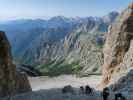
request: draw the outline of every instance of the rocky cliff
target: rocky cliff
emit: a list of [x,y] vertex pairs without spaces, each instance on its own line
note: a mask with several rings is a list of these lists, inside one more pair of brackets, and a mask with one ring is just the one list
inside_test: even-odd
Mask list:
[[4,32],[0,31],[0,96],[5,96],[14,95],[14,94],[26,92],[31,91],[31,90],[27,77],[23,72],[23,74],[16,71],[16,67],[15,66],[12,62],[11,49],[10,45]]
[[[131,68],[132,70],[133,64],[133,30],[133,4],[130,4],[127,9],[125,9],[117,19],[116,22],[112,24],[109,28],[106,38],[106,40],[103,51],[104,55],[104,63],[102,67],[102,71],[103,77],[102,82],[100,86],[102,88],[106,86],[114,80],[116,79],[116,77],[118,78],[119,79],[121,77],[125,74],[119,74],[122,73],[127,73]],[[118,77],[117,76],[120,76],[119,77],[119,78]]]

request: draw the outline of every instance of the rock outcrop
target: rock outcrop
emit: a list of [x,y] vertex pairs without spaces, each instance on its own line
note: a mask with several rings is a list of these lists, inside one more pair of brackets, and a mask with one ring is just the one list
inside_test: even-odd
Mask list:
[[18,72],[16,72],[16,66],[12,63],[11,48],[9,43],[7,37],[6,37],[4,32],[0,31],[0,95],[1,97],[10,95],[14,95],[18,93],[26,92],[31,91],[31,90],[28,80],[26,75],[25,77],[25,75]]
[[104,55],[104,63],[102,67],[102,71],[103,77],[102,81],[100,85],[100,88],[103,88],[109,84],[114,76],[116,76],[113,74],[117,73],[117,74],[122,71],[126,73],[126,71],[132,68],[133,66],[133,33],[133,4],[130,4],[127,9],[125,9],[117,19],[116,22],[112,24],[109,28],[107,35],[106,40],[103,51]]

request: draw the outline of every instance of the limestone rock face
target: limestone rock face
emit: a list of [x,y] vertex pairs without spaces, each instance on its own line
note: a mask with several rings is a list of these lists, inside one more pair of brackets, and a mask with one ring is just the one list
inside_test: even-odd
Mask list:
[[113,73],[118,72],[122,69],[128,69],[132,67],[133,65],[133,42],[132,44],[133,40],[133,4],[130,4],[127,9],[125,9],[117,19],[115,23],[112,24],[109,28],[107,35],[106,40],[103,51],[104,55],[104,63],[102,67],[102,71],[103,77],[102,82],[100,86],[102,88],[104,88],[110,81],[113,75]]
[[[19,89],[19,90],[25,88],[28,88],[27,91],[31,90],[29,83],[29,82],[26,83],[27,87],[26,86],[21,88],[18,88],[19,87],[23,84],[22,83],[24,83],[26,79],[22,78],[19,77],[23,77],[23,76],[19,74],[20,75],[17,75],[16,70],[16,66],[12,63],[11,48],[9,43],[7,37],[6,37],[4,32],[0,31],[0,96],[3,96],[14,95],[18,93],[19,93],[18,90]],[[20,86],[20,79],[21,81],[22,82]],[[25,78],[27,78],[26,76]],[[20,78],[17,78],[18,77]]]

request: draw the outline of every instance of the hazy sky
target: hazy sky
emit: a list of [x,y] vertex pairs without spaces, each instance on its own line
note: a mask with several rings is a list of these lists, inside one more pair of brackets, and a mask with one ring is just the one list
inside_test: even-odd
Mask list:
[[6,19],[17,18],[42,18],[54,16],[60,15],[68,17],[73,17],[78,16],[82,17],[91,16],[102,16],[110,12],[116,10],[114,11],[119,11],[123,9],[127,6],[129,2],[133,1],[133,0],[0,0],[0,20]]

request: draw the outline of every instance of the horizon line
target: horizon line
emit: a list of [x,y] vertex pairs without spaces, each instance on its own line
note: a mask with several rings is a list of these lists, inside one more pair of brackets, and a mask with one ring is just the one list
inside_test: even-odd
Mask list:
[[33,16],[22,17],[16,16],[17,17],[13,16],[15,17],[5,18],[1,18],[0,16],[0,21],[7,21],[20,20],[35,20],[39,19],[44,20],[48,20],[55,17],[59,17],[70,18],[86,18],[90,17],[97,18],[101,18],[113,12],[119,13],[120,15],[121,11],[112,11],[104,15],[100,16],[92,16],[94,15],[90,16],[92,15],[84,16],[79,16],[81,15],[77,16],[68,16],[62,15],[48,16],[37,16],[31,17]]

